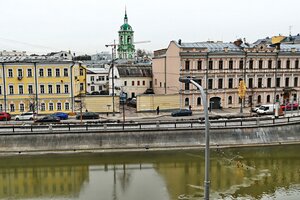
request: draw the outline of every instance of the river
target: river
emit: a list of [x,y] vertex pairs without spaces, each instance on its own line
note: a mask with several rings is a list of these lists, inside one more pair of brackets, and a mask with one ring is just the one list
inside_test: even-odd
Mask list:
[[[0,171],[0,199],[37,199],[46,200],[50,199],[111,200],[194,200],[203,198],[204,168],[204,150],[183,150],[181,151],[152,151],[124,153],[89,153],[62,155],[53,154],[32,156],[26,155],[20,155],[5,157],[1,156]],[[300,145],[287,145],[283,146],[235,148],[225,149],[211,149],[211,184],[210,195],[211,199],[300,199]]]

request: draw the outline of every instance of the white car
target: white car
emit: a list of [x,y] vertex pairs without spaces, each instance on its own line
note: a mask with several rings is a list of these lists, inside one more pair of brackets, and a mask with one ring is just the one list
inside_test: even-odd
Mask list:
[[34,113],[30,112],[25,112],[27,113],[22,113],[21,115],[17,115],[15,118],[16,121],[23,120],[32,120],[36,119],[36,115]]

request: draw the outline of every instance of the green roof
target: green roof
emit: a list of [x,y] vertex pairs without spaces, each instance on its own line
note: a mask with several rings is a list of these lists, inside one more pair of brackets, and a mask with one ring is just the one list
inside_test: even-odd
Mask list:
[[125,23],[120,27],[121,31],[132,31],[132,29],[130,25],[126,23]]

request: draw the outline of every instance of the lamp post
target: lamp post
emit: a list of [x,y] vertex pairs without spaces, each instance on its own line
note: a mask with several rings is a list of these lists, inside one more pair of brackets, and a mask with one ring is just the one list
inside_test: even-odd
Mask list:
[[210,160],[210,151],[209,147],[210,143],[209,132],[209,124],[208,111],[206,95],[202,87],[195,81],[190,77],[180,77],[179,80],[180,82],[185,83],[190,83],[196,86],[200,91],[202,98],[204,110],[205,122],[205,174],[204,187],[205,191],[204,195],[204,199],[207,200],[209,199],[209,192],[210,182],[209,178]]

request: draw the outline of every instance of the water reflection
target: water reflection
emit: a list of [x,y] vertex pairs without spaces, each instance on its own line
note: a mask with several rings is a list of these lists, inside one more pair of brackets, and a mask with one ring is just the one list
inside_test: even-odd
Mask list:
[[[100,154],[60,155],[28,156],[20,156],[1,158],[0,169],[0,199],[7,199],[66,199],[92,199],[115,200],[147,200],[157,199],[164,200],[187,199],[200,199],[203,195],[204,171],[204,151],[173,151],[171,152],[152,152],[130,153]],[[211,199],[288,199],[297,199],[300,195],[300,167],[299,145],[256,148],[226,149],[211,150]]]

